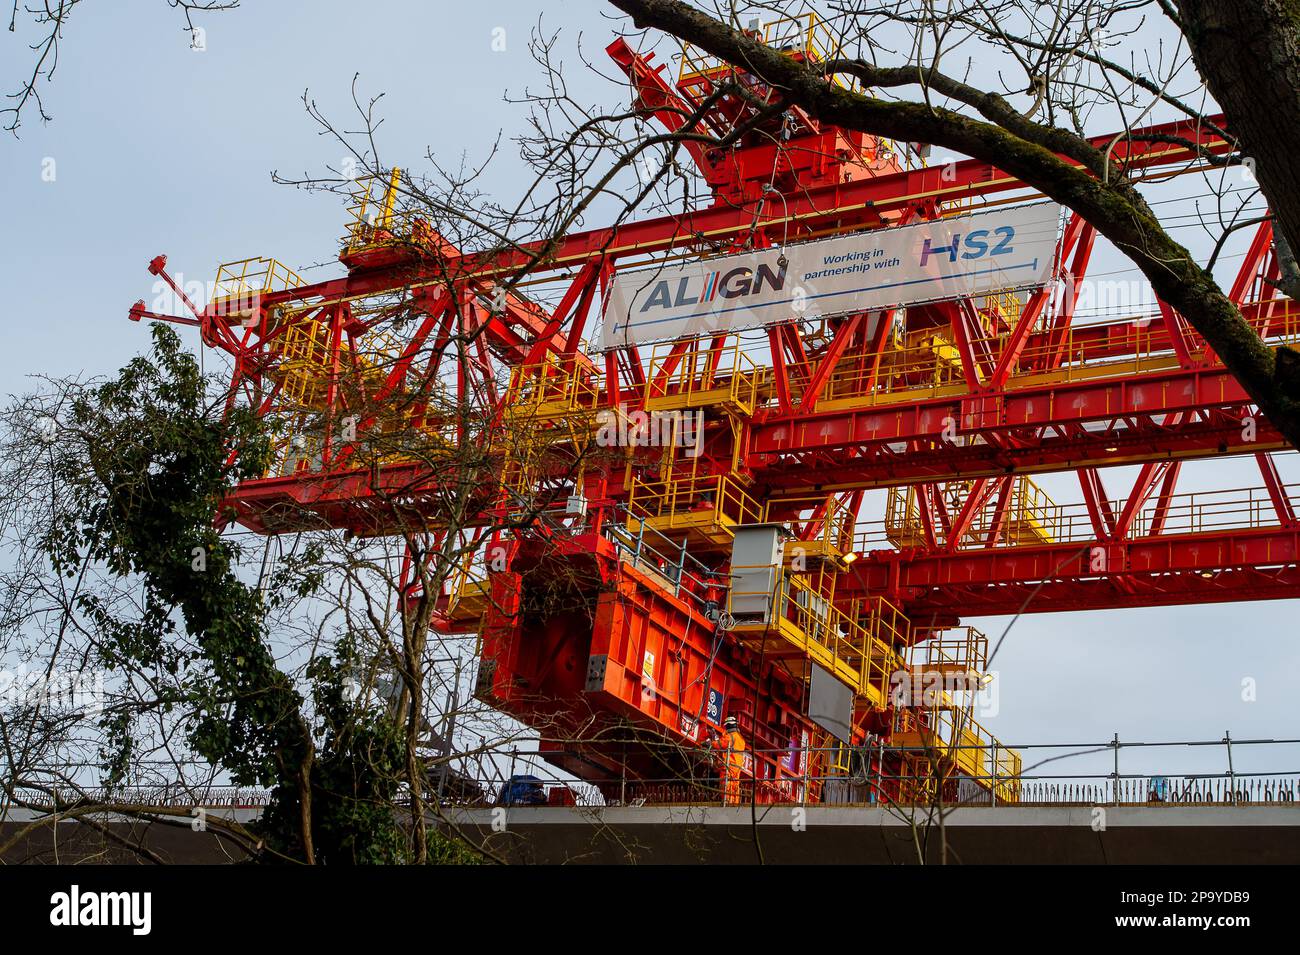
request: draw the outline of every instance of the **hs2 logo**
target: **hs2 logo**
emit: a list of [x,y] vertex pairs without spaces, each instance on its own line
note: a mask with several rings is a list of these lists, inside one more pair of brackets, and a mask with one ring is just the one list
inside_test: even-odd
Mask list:
[[[1012,241],[1015,235],[1015,229],[1011,226],[1004,226],[991,230],[983,229],[973,231],[964,236],[964,244],[962,234],[954,234],[950,245],[932,248],[931,239],[927,237],[924,241],[920,256],[920,265],[923,269],[931,257],[946,255],[949,262],[955,262],[960,258],[966,260],[1009,254],[1014,251]],[[991,247],[990,235],[1000,237]]]

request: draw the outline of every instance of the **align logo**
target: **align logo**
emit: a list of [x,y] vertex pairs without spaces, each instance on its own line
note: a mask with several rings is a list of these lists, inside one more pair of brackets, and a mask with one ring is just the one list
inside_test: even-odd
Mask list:
[[659,280],[640,309],[641,314],[653,308],[670,308],[710,302],[719,296],[728,299],[761,294],[765,286],[776,292],[784,289],[789,263],[783,261],[775,272],[768,264],[760,264],[755,271],[746,266],[735,268],[727,272],[715,271],[700,279],[687,276],[672,280]]
[[51,897],[50,923],[54,926],[130,926],[136,936],[149,935],[151,930],[151,892],[137,892],[81,891],[75,883],[68,892],[56,892]]

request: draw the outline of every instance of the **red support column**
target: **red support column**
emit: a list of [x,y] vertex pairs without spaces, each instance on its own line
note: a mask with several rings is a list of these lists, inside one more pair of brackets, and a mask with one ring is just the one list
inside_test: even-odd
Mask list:
[[547,351],[553,349],[555,339],[574,305],[582,298],[589,304],[594,287],[593,283],[598,276],[600,260],[594,259],[587,262],[579,271],[561,299],[546,326],[534,342],[522,364],[526,367],[540,363]]
[[1122,540],[1128,537],[1141,507],[1146,503],[1155,487],[1156,483],[1164,477],[1171,463],[1168,461],[1148,462],[1142,466],[1136,479],[1133,488],[1122,509],[1114,528],[1115,539]]
[[774,326],[768,326],[768,334],[773,364],[773,382],[777,397],[780,414],[792,414],[792,407],[788,372],[778,329]]
[[[1003,387],[1019,359],[1034,327],[1051,297],[1051,289],[1054,284],[1054,276],[1046,286],[1035,290],[1029,298],[1014,328],[1003,345],[1002,353],[988,381],[989,387],[995,389]],[[1079,215],[1071,214],[1061,239],[1058,244],[1055,258],[1058,263],[1073,250],[1086,225]],[[1081,279],[1080,275],[1073,279],[1076,288]]]
[[1272,455],[1265,452],[1259,452],[1255,456],[1280,524],[1284,527],[1290,528],[1296,526],[1296,516],[1285,487],[1282,482]]
[[856,313],[842,324],[825,350],[816,369],[810,378],[801,402],[800,411],[807,414],[812,412],[846,347],[856,334],[865,319],[866,313]]
[[889,341],[894,322],[895,309],[889,309],[880,313],[879,322],[875,332],[872,336],[869,351],[871,358],[870,370],[867,379],[865,392],[869,394],[876,390],[881,362],[886,345]]
[[1059,367],[1063,359],[1081,286],[1085,278],[1096,236],[1096,229],[1090,224],[1084,222],[1077,239],[1072,263],[1064,278],[1068,286],[1067,294],[1059,304],[1059,309],[1049,332],[1040,367],[1046,369]]
[[1095,468],[1081,468],[1077,472],[1088,512],[1094,531],[1099,541],[1112,539],[1115,527],[1115,518],[1099,474]]
[[329,343],[328,347],[329,381],[327,388],[325,407],[325,428],[321,455],[322,469],[326,469],[331,462],[331,458],[334,424],[338,403],[341,365],[340,360],[340,352],[343,334],[343,310],[341,306],[333,306],[328,310],[329,318]]
[[1149,529],[1149,536],[1158,536],[1163,533],[1165,525],[1171,509],[1173,496],[1182,463],[1176,460],[1171,462],[1166,470],[1159,494],[1152,515],[1151,525]]
[[946,542],[946,550],[953,553],[958,547],[961,539],[965,537],[976,516],[984,506],[990,493],[997,486],[991,479],[981,478],[974,481],[958,514],[952,523]]
[[1008,475],[997,479],[998,484],[997,499],[995,503],[989,529],[984,541],[985,547],[993,547],[997,545],[1004,533],[1011,494],[1015,480],[1014,475]]

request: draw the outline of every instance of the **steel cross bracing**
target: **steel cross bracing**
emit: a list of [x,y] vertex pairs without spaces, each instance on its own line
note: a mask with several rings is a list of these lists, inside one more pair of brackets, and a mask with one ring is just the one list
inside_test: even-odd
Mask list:
[[[686,144],[716,197],[712,206],[507,248],[462,252],[398,202],[400,172],[363,187],[340,258],[347,274],[311,284],[268,258],[222,266],[214,299],[201,310],[185,299],[205,344],[233,356],[230,395],[272,421],[277,442],[273,472],[240,486],[229,501],[242,524],[267,534],[325,525],[370,535],[399,534],[417,517],[434,536],[480,528],[511,555],[505,568],[474,559],[448,578],[436,625],[481,631],[484,649],[478,692],[523,720],[591,733],[591,745],[552,754],[567,769],[663,776],[664,761],[692,773],[690,759],[653,750],[648,740],[696,747],[725,710],[738,714],[756,749],[805,748],[825,732],[807,716],[808,679],[819,666],[852,688],[856,741],[909,741],[928,756],[872,756],[923,763],[1003,791],[1016,766],[953,700],[901,703],[889,694],[896,673],[976,673],[983,661],[971,647],[941,666],[915,655],[950,638],[963,616],[1300,596],[1295,512],[1271,453],[1286,450],[1280,436],[1183,318],[1162,302],[1152,315],[1078,325],[1073,311],[1094,250],[1094,227],[1071,215],[1058,242],[1056,281],[1027,295],[960,299],[871,316],[862,313],[768,325],[765,350],[728,335],[592,354],[584,347],[604,290],[617,270],[661,260],[881,228],[1034,197],[1033,189],[979,160],[917,168],[890,142],[824,125],[797,111],[764,112],[761,83],[741,75],[749,96],[727,92],[740,71],[688,54],[678,80],[619,40],[608,51],[632,84],[635,103],[670,128],[732,138],[725,151]],[[1132,179],[1192,171],[1231,148],[1210,128],[1187,120],[1094,139]],[[720,629],[718,616],[735,598],[728,558],[737,528],[776,522],[789,532],[782,563],[768,583],[771,620]],[[1297,339],[1300,314],[1272,285],[1278,273],[1268,222],[1258,227],[1229,294],[1268,343]],[[699,455],[636,445],[588,455],[600,411],[624,420],[644,411],[671,416],[703,411]],[[1178,475],[1188,461],[1251,455],[1261,486],[1207,497],[1179,494]],[[500,483],[480,482],[458,527],[443,520],[457,477],[445,464],[471,445],[495,464]],[[746,766],[746,778],[788,796],[808,767],[796,759]],[[581,609],[539,618],[522,610],[533,593],[562,579]],[[1030,475],[1077,472],[1077,502],[1051,502]],[[1115,465],[1139,465],[1137,479],[1122,497],[1102,477]],[[888,515],[878,526],[862,518],[866,493],[888,494]],[[788,56],[818,57],[814,22]],[[613,720],[633,734],[615,746],[601,740]],[[447,449],[442,468],[410,445]],[[162,256],[149,269],[170,283]],[[163,318],[136,304],[131,318]]]

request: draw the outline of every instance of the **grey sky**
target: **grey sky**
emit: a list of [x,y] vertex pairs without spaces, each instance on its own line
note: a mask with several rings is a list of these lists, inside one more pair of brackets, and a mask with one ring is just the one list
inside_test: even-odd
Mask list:
[[[341,271],[331,258],[345,221],[340,201],[272,184],[270,171],[317,173],[343,159],[338,145],[318,135],[299,101],[305,88],[330,115],[348,120],[353,73],[366,93],[384,92],[383,162],[419,166],[427,146],[445,165],[484,156],[501,130],[512,136],[525,112],[502,98],[541,76],[525,45],[539,7],[509,0],[485,0],[472,4],[248,0],[238,12],[202,16],[208,50],[193,52],[181,18],[160,0],[121,0],[78,6],[64,41],[59,71],[44,95],[55,122],[44,127],[30,114],[18,140],[0,139],[5,228],[0,231],[0,273],[7,340],[0,352],[0,392],[32,388],[26,374],[108,374],[147,345],[147,330],[125,319],[130,303],[156,295],[145,264],[160,252],[186,281],[210,281],[218,263],[259,254],[278,258],[319,278]],[[1005,741],[1082,742],[1110,739],[1195,739],[1299,736],[1294,689],[1300,679],[1300,653],[1293,638],[1297,601],[1023,617],[998,656],[1000,711],[988,724]],[[544,25],[560,29],[570,91],[607,104],[625,101],[616,85],[584,68],[574,51],[579,30],[587,57],[602,64],[611,29],[607,6],[593,0],[546,3]],[[1221,749],[1125,757],[1124,769],[1219,769],[1224,763]],[[1184,488],[1259,484],[1251,467],[1211,464],[1186,467]],[[30,63],[22,36],[0,33],[0,75],[7,93]],[[483,184],[505,202],[518,185],[519,157],[506,140],[503,156]],[[1293,748],[1272,754],[1274,768],[1300,770]],[[1007,620],[971,620],[996,639]],[[1242,680],[1257,680],[1257,702],[1243,702]],[[506,51],[492,52],[493,29],[505,28]],[[1112,496],[1127,490],[1122,479],[1106,474]],[[49,158],[56,164],[54,182],[41,178]],[[1283,478],[1300,478],[1288,459]],[[1060,497],[1078,499],[1065,484]],[[1125,268],[1114,256],[1106,267]]]

